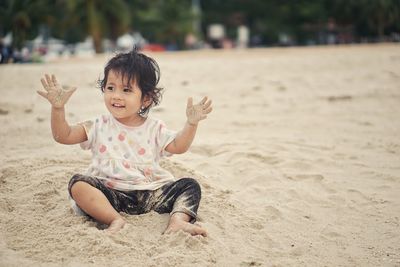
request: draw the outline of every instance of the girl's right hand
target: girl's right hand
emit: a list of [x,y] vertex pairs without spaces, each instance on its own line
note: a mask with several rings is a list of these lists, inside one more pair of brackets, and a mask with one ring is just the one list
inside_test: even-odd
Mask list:
[[48,100],[54,108],[63,108],[71,96],[75,91],[77,88],[75,87],[61,86],[58,82],[54,74],[51,77],[47,74],[45,74],[45,79],[43,78],[42,77],[41,82],[46,92],[42,91],[37,91],[37,93]]

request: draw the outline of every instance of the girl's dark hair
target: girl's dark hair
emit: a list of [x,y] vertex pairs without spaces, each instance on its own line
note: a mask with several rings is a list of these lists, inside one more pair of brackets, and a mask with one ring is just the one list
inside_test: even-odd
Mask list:
[[144,115],[147,114],[150,108],[159,104],[161,100],[163,88],[157,87],[160,77],[160,70],[158,65],[155,60],[139,52],[135,48],[131,51],[126,53],[119,53],[109,60],[104,69],[104,78],[98,80],[98,84],[103,93],[106,85],[109,72],[112,70],[120,74],[124,80],[126,78],[129,85],[133,79],[136,82],[142,93],[142,99],[147,95],[153,102],[147,107],[140,110],[140,115]]

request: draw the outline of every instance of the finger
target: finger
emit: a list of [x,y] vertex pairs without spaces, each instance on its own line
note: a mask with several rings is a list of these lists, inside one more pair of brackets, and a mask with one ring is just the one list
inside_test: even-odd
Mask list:
[[209,114],[212,110],[212,107],[210,107],[206,109],[202,112],[205,114]]
[[54,85],[54,86],[58,86],[59,85],[57,80],[54,74],[52,74],[51,79],[52,77],[52,81]]
[[210,99],[209,101],[208,101],[204,104],[203,109],[207,109],[211,106],[212,102]]
[[37,91],[38,94],[47,99],[48,99],[47,94],[46,92],[41,91]]
[[189,108],[193,107],[193,98],[191,97],[189,97],[187,101],[187,108]]
[[199,104],[204,105],[206,102],[208,98],[206,95],[199,103]]
[[48,86],[46,82],[42,77],[41,80],[42,85],[47,92],[48,90]]
[[207,115],[202,115],[200,118],[200,120],[203,120],[207,118]]
[[49,75],[47,74],[45,74],[46,79],[48,86],[53,87],[51,86],[55,86],[54,85]]

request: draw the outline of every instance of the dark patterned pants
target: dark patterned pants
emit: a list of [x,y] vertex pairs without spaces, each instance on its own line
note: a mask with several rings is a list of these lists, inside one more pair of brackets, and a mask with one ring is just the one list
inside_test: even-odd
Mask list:
[[85,182],[98,189],[104,194],[110,203],[117,212],[124,212],[128,214],[136,215],[146,213],[153,210],[159,213],[170,213],[171,215],[176,212],[181,212],[191,216],[191,222],[194,223],[196,219],[201,196],[201,188],[197,181],[191,178],[183,178],[167,184],[156,190],[145,190],[123,191],[115,190],[105,186],[100,180],[94,177],[79,174],[75,174],[71,179],[68,186],[69,193],[72,199],[71,188],[76,182],[80,181]]

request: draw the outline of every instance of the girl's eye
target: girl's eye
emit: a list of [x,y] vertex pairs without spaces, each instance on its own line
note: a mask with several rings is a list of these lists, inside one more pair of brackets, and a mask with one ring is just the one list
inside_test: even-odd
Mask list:
[[113,87],[112,86],[108,86],[107,88],[106,86],[106,90],[109,91],[113,91]]
[[128,93],[132,92],[132,89],[128,88],[124,88],[123,91],[123,92]]

